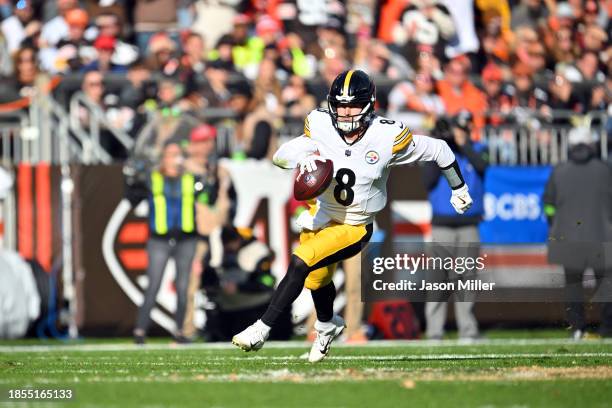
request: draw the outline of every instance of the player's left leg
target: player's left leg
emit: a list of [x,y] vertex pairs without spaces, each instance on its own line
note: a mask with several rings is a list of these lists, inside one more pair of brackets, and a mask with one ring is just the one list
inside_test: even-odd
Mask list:
[[[300,294],[309,274],[314,271],[325,270],[324,268],[356,254],[361,250],[362,243],[367,242],[372,234],[372,225],[366,225],[356,226],[336,224],[318,231],[305,234],[291,259],[289,269],[272,297],[270,305],[260,320],[235,336],[231,341],[236,345],[246,351],[260,349],[267,338],[270,328],[285,308],[289,307]],[[322,283],[328,278],[324,277],[319,281]],[[320,287],[309,287],[316,290]]]

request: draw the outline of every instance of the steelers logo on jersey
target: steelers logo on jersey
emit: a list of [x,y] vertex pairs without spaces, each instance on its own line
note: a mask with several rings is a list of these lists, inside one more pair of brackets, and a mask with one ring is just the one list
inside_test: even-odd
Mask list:
[[371,150],[367,152],[365,156],[365,159],[368,164],[374,164],[378,162],[380,157],[378,153],[375,151]]

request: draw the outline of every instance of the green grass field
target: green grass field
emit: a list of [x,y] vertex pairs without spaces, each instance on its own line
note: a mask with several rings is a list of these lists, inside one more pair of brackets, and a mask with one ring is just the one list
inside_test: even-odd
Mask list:
[[[574,343],[563,339],[541,339],[521,340],[494,339],[467,346],[453,341],[435,342],[374,342],[364,346],[335,345],[328,359],[317,365],[310,364],[300,357],[309,347],[303,342],[271,343],[258,353],[247,353],[222,345],[199,344],[181,347],[158,343],[139,348],[126,342],[92,343],[69,345],[37,345],[30,342],[0,343],[0,406],[91,407],[403,407],[608,407],[612,405],[612,341],[597,340]],[[70,388],[74,390],[75,400],[63,402],[8,402],[7,389],[28,387],[42,389]]]

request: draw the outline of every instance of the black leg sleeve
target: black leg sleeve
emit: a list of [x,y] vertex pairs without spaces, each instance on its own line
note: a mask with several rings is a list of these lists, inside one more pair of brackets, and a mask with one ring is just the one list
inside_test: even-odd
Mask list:
[[334,314],[333,307],[334,302],[336,295],[336,289],[333,281],[327,285],[323,287],[316,290],[311,291],[311,293],[315,308],[318,320],[322,322],[327,322],[331,320]]
[[264,314],[261,319],[267,326],[273,326],[276,321],[283,311],[292,304],[302,291],[307,276],[310,271],[308,267],[299,257],[292,255],[289,267],[287,272],[274,293],[272,297],[270,305]]

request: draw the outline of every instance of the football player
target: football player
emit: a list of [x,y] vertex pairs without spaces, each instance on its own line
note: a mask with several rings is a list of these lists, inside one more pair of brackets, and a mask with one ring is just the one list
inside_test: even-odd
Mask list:
[[404,124],[377,115],[374,110],[375,98],[375,85],[365,71],[349,70],[340,74],[333,82],[328,95],[328,110],[313,110],[305,119],[304,134],[281,146],[274,156],[274,164],[285,169],[299,168],[300,172],[316,170],[317,162],[332,160],[334,167],[334,180],[311,208],[298,217],[298,224],[302,229],[299,246],[293,252],[287,272],[277,288],[264,315],[252,325],[233,337],[232,343],[246,351],[259,350],[267,339],[271,327],[285,308],[290,306],[305,287],[311,290],[317,317],[314,327],[317,335],[309,354],[309,362],[321,361],[328,353],[331,343],[345,328],[344,320],[332,311],[336,292],[332,279],[337,263],[359,253],[363,244],[369,240],[375,215],[385,206],[387,197],[386,184],[391,167],[421,161],[435,161],[445,176],[452,190],[450,202],[458,213],[463,213],[471,206],[472,201],[452,151],[443,140],[412,134]]

